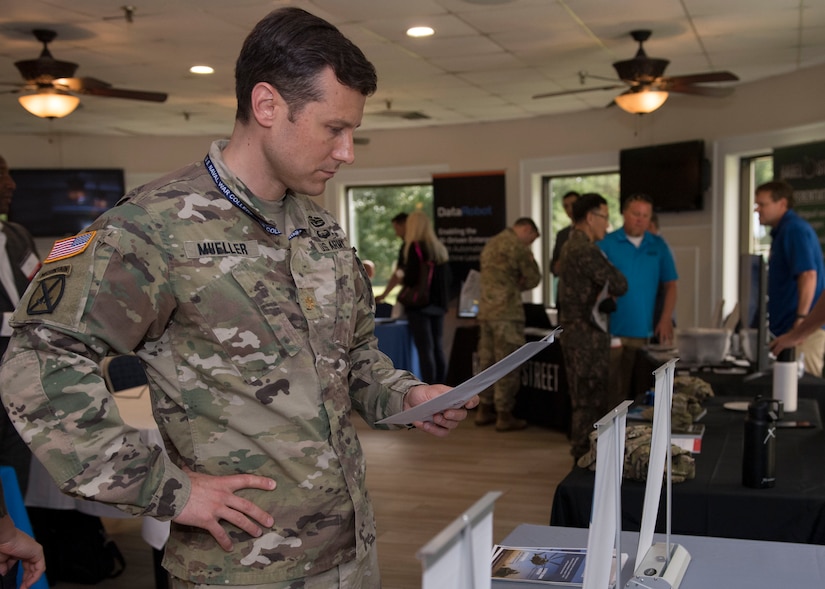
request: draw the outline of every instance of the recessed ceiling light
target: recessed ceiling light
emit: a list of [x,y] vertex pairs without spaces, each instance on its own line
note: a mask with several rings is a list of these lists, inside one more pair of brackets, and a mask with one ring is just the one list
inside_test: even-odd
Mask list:
[[430,36],[434,34],[434,29],[430,27],[426,26],[415,26],[417,27],[412,27],[407,30],[406,33],[408,36],[417,38]]
[[205,65],[195,65],[190,68],[189,72],[196,74],[202,74],[202,75],[215,73],[212,67]]

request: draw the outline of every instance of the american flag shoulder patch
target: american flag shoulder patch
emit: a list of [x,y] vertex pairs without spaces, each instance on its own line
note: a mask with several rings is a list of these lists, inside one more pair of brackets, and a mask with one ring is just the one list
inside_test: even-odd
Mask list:
[[89,231],[75,236],[59,240],[55,242],[50,252],[43,263],[48,263],[64,259],[75,256],[85,251],[92,242],[97,231]]

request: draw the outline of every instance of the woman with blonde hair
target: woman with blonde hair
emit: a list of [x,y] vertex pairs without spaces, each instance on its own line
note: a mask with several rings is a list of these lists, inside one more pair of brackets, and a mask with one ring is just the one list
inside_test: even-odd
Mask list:
[[447,367],[442,343],[443,337],[443,323],[449,300],[449,270],[447,249],[436,237],[429,217],[423,211],[415,211],[407,217],[403,251],[404,269],[403,285],[405,289],[420,290],[429,283],[427,295],[424,300],[413,301],[408,299],[404,304],[410,331],[419,354],[422,381],[430,383],[443,383],[446,377]]

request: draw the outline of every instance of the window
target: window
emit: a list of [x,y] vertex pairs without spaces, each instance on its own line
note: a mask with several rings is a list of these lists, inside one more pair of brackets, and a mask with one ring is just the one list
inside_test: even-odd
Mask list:
[[395,267],[401,242],[395,233],[390,220],[400,212],[411,212],[417,209],[424,210],[432,220],[433,210],[433,192],[431,184],[351,186],[346,189],[349,227],[347,232],[361,259],[374,261],[376,268],[373,286],[382,293]]
[[552,280],[543,280],[544,289],[543,298],[550,306],[556,306],[557,277],[552,275],[549,268],[557,233],[571,222],[563,209],[562,198],[568,191],[575,191],[581,194],[593,192],[600,194],[608,201],[611,230],[623,226],[619,201],[619,174],[615,172],[603,172],[578,175],[546,177],[543,178],[544,209],[542,213],[542,224],[545,229],[542,234],[544,256],[547,266],[544,270],[544,276],[552,276]]
[[767,259],[770,248],[770,228],[760,225],[759,217],[755,209],[754,194],[756,187],[773,179],[773,159],[771,155],[760,155],[741,159],[742,177],[741,185],[742,189],[742,222],[741,233],[745,241],[740,247],[741,253],[758,254]]

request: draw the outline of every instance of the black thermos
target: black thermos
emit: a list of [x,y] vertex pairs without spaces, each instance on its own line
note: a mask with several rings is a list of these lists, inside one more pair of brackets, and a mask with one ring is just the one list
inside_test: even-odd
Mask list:
[[758,395],[748,406],[747,415],[745,421],[742,473],[742,482],[744,486],[755,488],[766,488],[773,487],[775,483],[775,461],[776,421],[782,417],[783,410],[781,401],[774,399],[763,399]]

